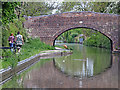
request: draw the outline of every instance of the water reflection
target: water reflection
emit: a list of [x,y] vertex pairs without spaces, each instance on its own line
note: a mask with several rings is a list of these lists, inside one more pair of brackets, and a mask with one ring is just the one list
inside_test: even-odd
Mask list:
[[107,50],[100,48],[87,47],[82,45],[76,44],[72,46],[71,44],[68,44],[69,47],[70,45],[73,49],[73,54],[69,56],[65,56],[57,58],[54,58],[55,66],[59,69],[64,73],[69,74],[67,75],[77,76],[81,78],[89,77],[100,73],[104,71],[106,68],[111,67],[111,58],[112,60],[110,50]]
[[[56,59],[53,59],[53,61],[50,61],[44,64],[42,67],[34,69],[35,70],[30,71],[30,73],[28,74],[26,74],[26,76],[30,75],[31,78],[25,78],[24,81],[24,87],[27,88],[117,88],[118,86],[118,65],[117,67],[118,61],[118,57],[116,57],[114,56],[113,58],[115,62],[113,63],[112,67],[106,70],[100,74],[90,78],[84,78],[83,80],[83,77],[71,77],[71,75],[66,74],[68,73],[63,73],[63,71],[67,70],[64,68],[62,68],[62,74],[56,64]],[[85,72],[85,68],[84,65],[85,67],[85,62],[83,62],[82,70],[80,74],[82,76],[86,76],[82,74],[84,73],[82,72]],[[93,71],[94,71],[91,66],[90,68],[91,68],[91,69],[89,69],[90,71],[92,69]],[[71,69],[66,69],[70,72],[69,70]],[[67,62],[66,60],[65,62]]]

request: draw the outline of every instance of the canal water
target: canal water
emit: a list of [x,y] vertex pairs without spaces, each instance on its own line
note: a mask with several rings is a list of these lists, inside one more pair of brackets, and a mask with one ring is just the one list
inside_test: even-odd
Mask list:
[[[3,88],[118,88],[118,56],[112,55],[110,50],[101,48],[91,47],[85,46],[78,44],[74,44],[66,44],[68,47],[73,49],[73,54],[71,55],[64,56],[47,59],[41,59],[35,64],[25,71],[18,75],[17,75],[13,78],[7,82],[2,85]],[[57,43],[57,45],[62,46],[65,44],[63,43]]]

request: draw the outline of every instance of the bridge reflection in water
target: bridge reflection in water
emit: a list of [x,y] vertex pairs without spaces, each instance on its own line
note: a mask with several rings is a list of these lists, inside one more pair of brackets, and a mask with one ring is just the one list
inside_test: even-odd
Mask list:
[[[77,63],[81,64],[79,66],[78,65],[76,69],[75,67],[73,66],[77,64],[73,63],[72,64],[68,63],[66,64],[70,64],[66,66],[68,67],[64,66],[64,64],[60,64],[59,62],[55,61],[55,60],[54,58],[54,62],[57,62],[54,64],[58,67],[56,68],[60,68],[61,71],[69,75],[76,76],[80,77],[80,78],[93,76],[93,69],[94,71],[93,66],[93,61],[92,60],[88,60],[88,57],[87,60],[81,59],[71,59],[73,60],[77,60]],[[61,61],[65,63],[66,61],[65,60]],[[78,62],[79,60],[80,62],[81,63]],[[72,68],[73,69],[70,68],[71,66]]]
[[113,64],[111,68],[107,70],[105,71],[107,72],[102,72],[102,73],[98,75],[93,77],[87,78],[82,79],[78,77],[72,77],[66,74],[62,73],[56,68],[54,66],[55,64],[54,60],[47,63],[42,67],[36,70],[36,71],[34,70],[27,75],[29,78],[26,77],[24,81],[24,87],[27,88],[118,88],[118,69],[117,64],[118,66],[118,60],[117,62],[118,57],[114,57],[115,62],[113,62]]

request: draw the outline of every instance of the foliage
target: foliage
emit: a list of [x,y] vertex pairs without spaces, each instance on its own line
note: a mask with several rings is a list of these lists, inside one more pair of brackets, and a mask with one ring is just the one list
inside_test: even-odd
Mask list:
[[74,39],[77,35],[78,37],[78,33],[73,33],[71,34]]
[[91,6],[92,11],[97,12],[99,12],[103,13],[107,7],[110,3],[108,2],[90,2],[94,5]]
[[23,36],[25,43],[27,39],[28,34],[27,36],[27,34],[25,28],[23,28],[23,22],[25,19],[24,18],[20,18],[18,21],[18,19],[14,19],[13,22],[12,22],[8,24],[3,25],[2,30],[2,46],[8,46],[8,39],[11,33],[13,33],[14,36],[16,36],[18,31],[20,31],[20,32]]
[[110,3],[109,1],[109,4],[105,10],[104,13],[111,13],[116,14],[120,14],[120,1],[115,1],[117,2],[112,2]]
[[[13,53],[9,50],[3,50],[2,53],[3,58],[2,61],[2,67],[5,68],[9,66],[11,66],[13,68],[17,65],[17,61],[18,57],[17,55],[13,55]],[[4,64],[3,65],[3,63],[4,63]]]
[[111,48],[111,43],[109,39],[105,36],[98,32],[95,33],[90,36],[92,37],[86,38],[88,39],[84,41],[84,45],[93,46],[98,47]]
[[2,16],[2,3],[0,1],[0,27],[2,23],[1,24],[2,20],[1,18]]
[[117,14],[120,14],[120,1],[118,2],[117,3],[117,8],[116,6],[117,12]]
[[109,13],[120,14],[120,1],[112,2],[65,2],[65,1],[61,3],[58,3],[56,9],[55,7],[56,12],[55,13],[69,12],[74,11],[89,11],[96,12],[105,13]]
[[76,5],[76,2],[62,2],[62,3],[59,7],[59,12],[65,12],[72,11],[74,6]]
[[109,4],[112,4],[109,2],[61,2],[63,3],[59,4],[57,8],[58,8],[56,12],[60,12],[58,13],[64,12],[77,11],[88,11],[99,12],[103,13],[105,11]]
[[2,58],[3,56],[2,62],[3,68],[8,68],[6,67],[10,66],[14,68],[17,64],[18,61],[23,60],[30,57],[31,56],[35,55],[36,54],[40,53],[40,51],[47,50],[51,50],[56,49],[52,46],[46,45],[45,43],[41,42],[39,38],[35,38],[35,39],[30,38],[29,37],[28,42],[25,43],[22,47],[21,53],[17,54],[12,53],[10,50],[3,50],[2,53]]
[[[111,43],[109,39],[105,36],[99,32],[94,30],[83,28],[75,28],[77,29],[73,29],[66,32],[62,34],[60,35],[62,36],[59,36],[58,40],[61,40],[68,43],[79,42],[79,38],[83,38],[84,39],[84,43],[82,44],[89,46],[101,47],[106,48],[111,48]],[[83,36],[80,36],[80,34],[83,34]]]
[[[25,2],[21,4],[20,16],[25,16],[23,15],[30,16],[38,16],[48,14],[52,9],[53,11],[54,7],[50,5],[49,5],[45,2]],[[53,4],[54,4],[54,3],[53,2]]]
[[21,4],[18,2],[3,2],[2,5],[2,23],[5,24],[11,22],[13,22],[13,19],[17,18],[15,13],[14,12],[15,8],[19,5]]

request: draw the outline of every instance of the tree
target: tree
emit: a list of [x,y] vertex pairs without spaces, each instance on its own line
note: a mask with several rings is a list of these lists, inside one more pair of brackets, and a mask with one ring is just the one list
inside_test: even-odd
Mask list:
[[15,8],[19,5],[21,4],[18,2],[2,2],[2,23],[5,24],[13,21],[13,19],[17,18],[15,12],[14,14]]
[[107,13],[120,14],[120,1],[116,1],[118,2],[113,2],[109,3],[108,7],[106,8],[104,12]]
[[91,7],[92,11],[97,12],[103,13],[110,3],[111,2],[90,2],[92,3]]
[[24,5],[22,2],[21,11],[21,16],[25,15],[28,16],[38,16],[47,14],[51,13],[51,12],[54,8],[54,4],[56,3],[49,4],[46,2],[27,2],[25,3],[24,1]]
[[104,11],[110,3],[108,2],[63,2],[60,4],[59,5],[57,8],[59,9],[57,9],[58,11],[56,12],[62,13],[63,12],[76,11],[89,11],[100,12],[104,12]]

